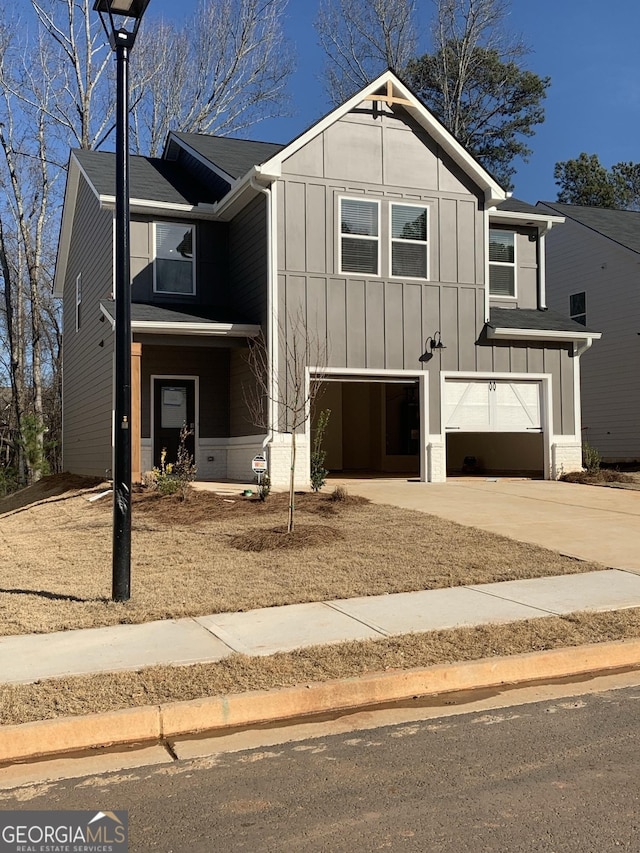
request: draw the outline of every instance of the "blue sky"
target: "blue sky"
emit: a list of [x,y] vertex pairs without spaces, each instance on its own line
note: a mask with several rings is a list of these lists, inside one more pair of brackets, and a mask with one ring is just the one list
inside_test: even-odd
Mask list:
[[[515,195],[530,202],[556,199],[557,190],[553,177],[554,162],[575,157],[582,151],[597,154],[607,168],[615,162],[640,159],[640,0],[612,0],[607,4],[599,0],[513,0],[508,26],[510,31],[521,35],[531,49],[523,64],[541,76],[550,76],[552,81],[545,104],[546,119],[529,143],[534,152],[528,163],[519,163],[515,181]],[[250,138],[286,143],[329,109],[320,80],[324,58],[313,26],[317,5],[315,0],[289,0],[287,15],[287,33],[297,52],[297,70],[290,84],[292,116],[266,121],[251,130]],[[173,17],[170,0],[151,0],[147,15],[160,14]],[[422,12],[422,24],[427,32],[432,8],[431,0],[417,0]],[[182,0],[180,11],[188,15],[197,0]],[[421,47],[429,48],[426,39]]]

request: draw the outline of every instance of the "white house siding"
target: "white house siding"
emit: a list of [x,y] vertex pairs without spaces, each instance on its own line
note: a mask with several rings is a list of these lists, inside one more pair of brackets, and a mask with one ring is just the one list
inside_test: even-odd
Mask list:
[[567,218],[566,224],[553,229],[547,237],[547,303],[550,308],[569,315],[569,294],[585,291],[586,295],[586,321],[589,328],[602,332],[602,338],[581,357],[582,436],[599,451],[605,461],[616,462],[640,460],[640,336],[640,258],[637,253],[623,247],[594,231]]

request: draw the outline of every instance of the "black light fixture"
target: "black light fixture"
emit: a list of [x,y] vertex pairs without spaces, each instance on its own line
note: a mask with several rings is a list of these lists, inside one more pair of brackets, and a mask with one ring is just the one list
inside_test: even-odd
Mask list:
[[431,336],[426,339],[424,347],[424,353],[419,357],[419,361],[424,363],[428,361],[433,357],[434,351],[440,351],[446,348],[442,341],[441,332],[438,330]]
[[117,76],[116,107],[115,234],[115,370],[114,376],[115,396],[114,404],[115,416],[113,479],[114,504],[113,509],[113,558],[112,597],[116,602],[130,599],[131,540],[131,319],[129,175],[128,98],[128,72],[129,52],[134,45],[141,20],[150,0],[96,0],[93,7],[98,13],[112,49],[116,52]]

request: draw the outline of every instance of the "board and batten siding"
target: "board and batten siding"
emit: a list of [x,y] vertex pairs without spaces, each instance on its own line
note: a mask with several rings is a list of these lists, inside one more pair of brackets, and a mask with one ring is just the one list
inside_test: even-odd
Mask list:
[[639,284],[640,258],[639,254],[568,218],[565,224],[552,230],[547,237],[547,303],[549,307],[569,316],[569,295],[585,291],[586,297],[586,324],[590,328],[603,334],[581,358],[581,389],[583,437],[599,451],[605,461],[619,462],[640,460],[640,376],[638,370],[640,354],[640,288]]
[[490,295],[490,305],[498,307],[517,307],[523,309],[534,309],[538,307],[539,301],[538,270],[538,242],[536,229],[531,228],[517,228],[495,225],[496,229],[515,232],[516,286],[515,299],[502,299]]
[[[113,331],[100,310],[100,301],[111,298],[113,286],[113,215],[111,211],[101,210],[98,201],[82,176],[79,183],[63,296],[64,371],[63,376],[63,466],[65,470],[81,475],[104,476],[112,467],[113,356]],[[76,278],[82,276],[81,327],[76,332]]]
[[[374,116],[365,109],[341,119],[285,161],[278,187],[278,314],[290,323],[302,314],[312,335],[328,342],[328,366],[347,370],[429,370],[430,432],[440,433],[440,371],[479,372],[552,373],[554,433],[572,435],[575,428],[573,412],[573,365],[568,346],[518,343],[493,345],[481,339],[485,321],[485,214],[477,190],[441,150],[401,111]],[[380,201],[381,275],[367,277],[339,272],[339,199],[345,196]],[[393,203],[423,204],[428,207],[429,280],[403,279],[389,276],[389,206]],[[537,245],[528,229],[518,229],[518,307],[537,307]],[[438,330],[446,347],[424,363],[425,341]]]

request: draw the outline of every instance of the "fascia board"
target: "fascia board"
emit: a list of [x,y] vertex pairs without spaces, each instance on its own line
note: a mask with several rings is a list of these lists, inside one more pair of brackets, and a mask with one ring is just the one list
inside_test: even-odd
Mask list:
[[513,224],[520,224],[524,225],[531,224],[540,224],[544,225],[561,224],[565,222],[566,218],[558,215],[530,214],[521,213],[513,211],[503,211],[494,208],[488,210],[490,222],[503,222]]
[[562,340],[566,341],[581,340],[596,340],[601,338],[602,333],[585,331],[584,333],[580,332],[548,330],[516,329],[487,326],[487,337],[490,339],[510,339],[533,340],[537,341],[544,340]]
[[246,324],[199,323],[160,321],[132,321],[131,326],[132,332],[177,335],[200,335],[234,337],[255,337],[260,334],[261,326]]
[[[172,215],[186,219],[216,219],[214,205],[206,204],[189,205],[170,202],[162,202],[154,200],[130,198],[130,212],[148,215],[156,214],[161,216]],[[114,195],[100,195],[99,199],[102,209],[114,210],[116,202]]]
[[463,147],[396,76],[393,72],[387,70],[371,83],[359,91],[343,104],[335,109],[263,164],[262,168],[269,173],[281,170],[284,161],[341,118],[357,107],[370,95],[374,94],[385,82],[392,81],[394,88],[411,104],[404,106],[408,113],[427,131],[429,135],[463,170],[485,192],[485,202],[494,204],[507,198],[506,193],[495,180]]

